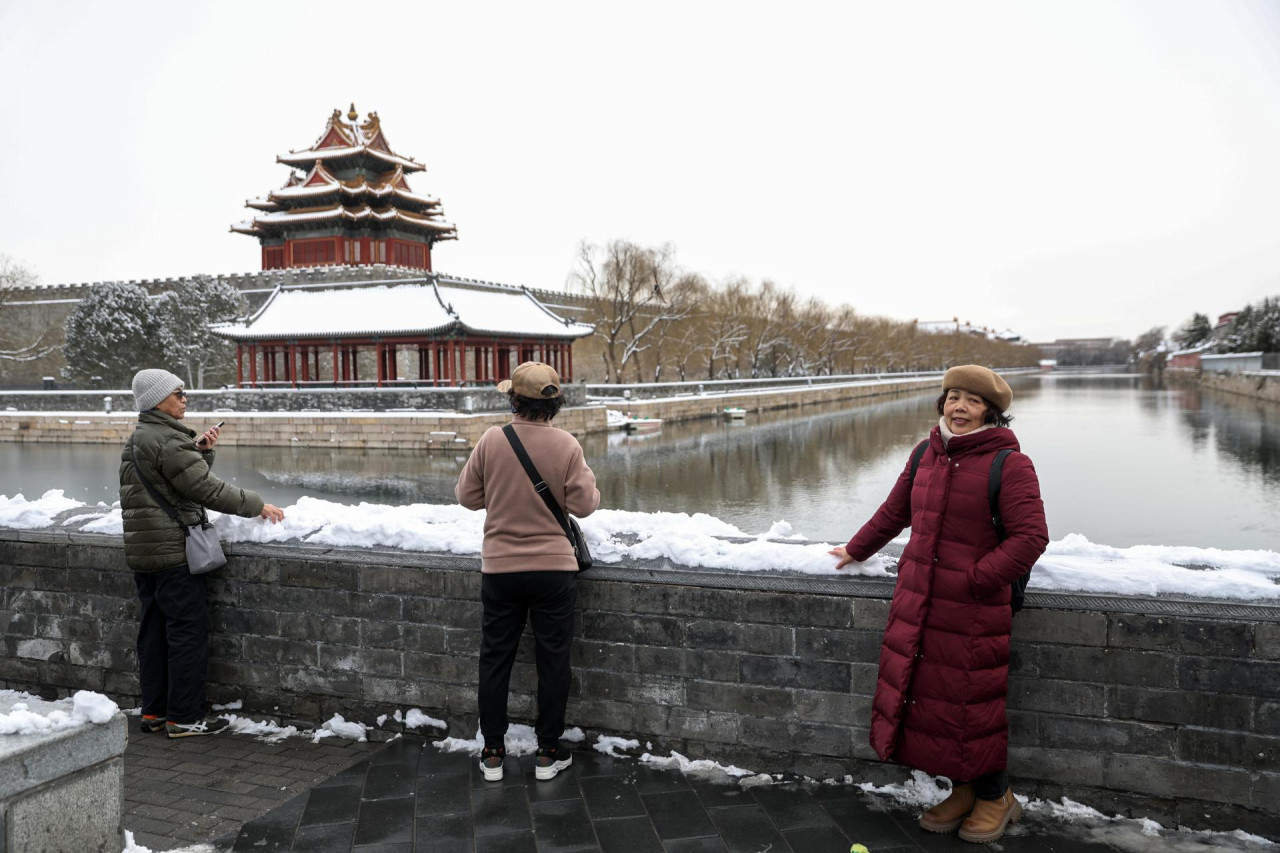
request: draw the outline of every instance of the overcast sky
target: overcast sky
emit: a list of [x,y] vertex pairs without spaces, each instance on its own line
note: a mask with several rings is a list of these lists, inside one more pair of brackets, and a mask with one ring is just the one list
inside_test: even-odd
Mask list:
[[1075,335],[1133,337],[1155,324],[1176,327],[1196,311],[1215,316],[1280,291],[1280,7],[1278,2],[805,2],[485,3],[99,2],[0,0],[0,248],[51,283],[248,271],[261,267],[257,240],[227,230],[250,215],[243,202],[284,184],[289,172],[274,156],[315,143],[334,107],[378,111],[392,148],[428,166],[410,181],[413,190],[440,197],[460,240],[436,246],[435,267],[451,274],[551,289],[564,287],[581,240],[674,244],[680,264],[717,282],[740,274],[897,319],[959,319],[1014,330],[1036,341]]

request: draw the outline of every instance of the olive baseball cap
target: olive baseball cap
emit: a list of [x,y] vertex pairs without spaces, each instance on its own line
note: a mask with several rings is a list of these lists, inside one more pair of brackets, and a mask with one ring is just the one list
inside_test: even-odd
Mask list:
[[499,382],[496,389],[500,392],[512,391],[523,397],[533,399],[551,399],[561,396],[560,378],[556,370],[549,365],[537,362],[525,362],[516,367],[510,379]]

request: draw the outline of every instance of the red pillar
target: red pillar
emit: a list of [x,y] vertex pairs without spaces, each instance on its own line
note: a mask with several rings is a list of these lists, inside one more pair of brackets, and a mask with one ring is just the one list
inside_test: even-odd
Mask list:
[[236,387],[243,387],[243,344],[237,341],[236,350]]
[[250,387],[256,386],[257,382],[257,373],[256,369],[257,355],[257,346],[253,344],[249,344],[249,379]]
[[385,377],[385,361],[383,344],[380,341],[376,346],[377,377],[376,386],[381,387]]
[[332,368],[333,382],[335,386],[338,384],[339,378],[339,352],[338,345],[335,341],[332,345]]
[[564,378],[565,382],[573,382],[573,368],[572,347],[572,343],[566,344],[567,364],[567,370],[568,376]]
[[288,348],[286,355],[286,368],[288,376],[288,380],[296,389],[298,380],[298,366],[297,359],[298,353],[296,345],[291,344]]

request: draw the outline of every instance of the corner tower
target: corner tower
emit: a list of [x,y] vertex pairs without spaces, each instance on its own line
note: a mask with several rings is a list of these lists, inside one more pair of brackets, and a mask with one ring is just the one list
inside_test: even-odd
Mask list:
[[318,141],[309,148],[277,157],[277,161],[292,168],[288,183],[264,197],[248,201],[246,206],[259,212],[250,221],[231,226],[230,230],[259,238],[263,270],[313,266],[385,264],[424,270],[432,270],[431,248],[440,241],[457,239],[455,226],[444,221],[440,199],[412,192],[405,175],[425,171],[425,167],[411,158],[394,153],[385,138],[377,113],[371,111],[361,124],[353,103],[345,118],[335,109]]

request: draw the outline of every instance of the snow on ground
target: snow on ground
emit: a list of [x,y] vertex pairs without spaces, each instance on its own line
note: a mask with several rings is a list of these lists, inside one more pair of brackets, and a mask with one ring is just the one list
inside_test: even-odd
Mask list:
[[[122,853],[154,853],[151,848],[138,844],[135,840],[132,832],[124,830],[125,846]],[[167,853],[216,853],[216,848],[210,844],[198,844],[191,846],[168,850]]]
[[66,699],[55,703],[46,701],[26,693],[10,690],[0,690],[0,707],[9,708],[0,714],[0,735],[32,735],[45,734],[79,727],[89,724],[105,724],[119,711],[118,706],[104,695],[86,690],[77,691],[71,699],[71,711],[66,710]]
[[[1093,543],[1078,533],[1052,542],[1031,576],[1030,588],[1152,596],[1170,594],[1243,600],[1280,600],[1280,552],[1148,545],[1119,548]],[[582,528],[598,564],[635,560],[665,560],[675,565],[743,571],[781,570],[816,575],[889,576],[886,562],[879,556],[836,572],[828,543],[806,541],[787,521],[777,521],[765,532],[753,534],[705,514],[600,510],[582,521]],[[350,506],[303,496],[285,510],[286,520],[279,524],[211,513],[223,541],[268,543],[293,540],[336,547],[391,547],[412,551],[479,555],[483,537],[484,511],[473,512],[456,505],[419,504],[400,506],[366,503]],[[0,495],[0,525],[28,529],[50,526],[58,514],[87,507],[64,496],[62,490],[52,490],[35,500]],[[98,507],[98,518],[81,526],[81,531],[119,534],[123,530],[119,507]]]
[[[1128,853],[1200,853],[1207,849],[1247,851],[1274,850],[1278,845],[1264,838],[1238,830],[1227,832],[1199,831],[1185,828],[1167,829],[1158,823],[1146,818],[1132,819],[1117,815],[1109,817],[1094,809],[1064,797],[1060,802],[1034,800],[1017,795],[1027,814],[1027,822],[1048,825],[1089,841],[1105,843]],[[898,806],[920,812],[945,799],[950,794],[950,785],[916,769],[908,781],[880,786],[863,782],[857,786],[866,793],[887,798]],[[1036,829],[1016,826],[1010,829],[1009,836],[1033,833]]]

